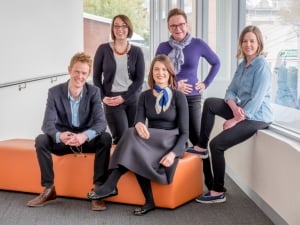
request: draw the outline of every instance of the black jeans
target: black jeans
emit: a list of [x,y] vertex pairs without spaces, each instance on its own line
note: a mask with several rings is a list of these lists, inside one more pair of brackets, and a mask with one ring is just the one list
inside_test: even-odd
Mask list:
[[[59,155],[72,154],[73,152],[70,147],[62,143],[54,143],[51,137],[45,134],[41,134],[35,138],[35,143],[36,151],[39,164],[41,172],[41,185],[44,187],[49,187],[54,184],[54,179],[53,162],[51,154]],[[93,183],[100,185],[104,183],[106,179],[108,174],[107,174],[110,156],[111,142],[112,142],[110,134],[105,132],[90,141],[86,142],[82,145],[82,149],[83,153],[95,153],[94,168],[94,172]],[[75,150],[77,148],[71,147]],[[77,166],[80,167],[80,165]]]
[[189,112],[189,138],[190,142],[194,145],[196,145],[198,141],[200,136],[201,116],[201,95],[196,95],[198,96],[187,96],[186,95],[188,104]]
[[136,112],[137,102],[137,96],[133,96],[132,98],[126,101],[125,102],[118,106],[108,106],[104,104],[104,108],[107,122],[113,139],[113,144],[117,144],[125,130],[133,126]]
[[216,115],[221,117],[227,120],[233,118],[233,114],[232,111],[228,105],[223,99],[215,98],[208,98],[204,103],[202,116],[201,127],[201,135],[198,142],[198,146],[203,148],[207,148],[209,143],[209,148],[211,153],[212,171],[211,170],[210,160],[208,159],[203,160],[203,167],[205,178],[205,184],[209,190],[213,190],[219,192],[224,192],[225,163],[224,152],[229,148],[242,142],[246,140],[255,134],[259,129],[263,129],[267,128],[271,124],[260,121],[248,120],[244,120],[240,122],[233,127],[222,131],[217,135],[209,142],[209,138],[214,125]]

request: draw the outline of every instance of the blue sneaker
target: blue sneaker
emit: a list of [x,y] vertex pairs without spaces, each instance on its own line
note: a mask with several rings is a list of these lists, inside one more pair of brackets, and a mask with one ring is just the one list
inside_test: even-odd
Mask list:
[[200,157],[200,158],[204,159],[208,158],[209,154],[208,155],[208,150],[202,151],[198,151],[194,150],[194,147],[188,147],[186,151],[187,152],[199,155]]
[[221,203],[226,201],[226,197],[225,192],[220,195],[216,196],[211,196],[209,191],[208,193],[207,191],[207,193],[195,199],[196,202],[208,204],[206,203]]

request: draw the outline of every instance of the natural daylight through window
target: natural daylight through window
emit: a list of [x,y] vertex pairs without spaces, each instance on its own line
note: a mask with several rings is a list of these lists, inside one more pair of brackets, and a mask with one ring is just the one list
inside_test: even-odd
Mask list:
[[260,0],[247,0],[247,10],[246,23],[257,25],[261,29],[264,36],[266,50],[268,54],[267,59],[270,64],[273,74],[272,94],[273,98],[275,117],[274,124],[299,134],[300,132],[300,83],[299,72],[300,64],[299,57],[300,35],[300,1],[296,0],[270,0],[266,1]]

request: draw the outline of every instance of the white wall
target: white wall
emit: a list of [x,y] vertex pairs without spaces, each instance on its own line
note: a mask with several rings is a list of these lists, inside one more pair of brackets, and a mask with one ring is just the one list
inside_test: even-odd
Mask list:
[[[72,56],[77,52],[83,50],[83,35],[82,0],[53,0],[49,1],[31,0],[10,0],[10,1],[0,1],[0,25],[1,29],[0,42],[0,56],[1,68],[0,85],[11,82],[37,77],[67,72],[67,67]],[[4,88],[0,88],[0,102],[1,106],[0,115],[0,140],[11,138],[31,138],[36,136],[40,131],[48,88],[58,83],[67,80],[67,77],[58,78],[58,82],[52,83],[48,80],[40,81],[26,84],[26,88],[19,91],[17,86],[13,86]]]
[[38,76],[65,72],[69,57],[76,51],[83,50],[83,35],[82,0],[52,0],[48,1],[32,0],[10,0],[10,1],[0,1],[0,25],[1,29],[0,48],[0,55],[1,69],[0,84],[7,82],[30,78]]
[[[233,147],[225,152],[226,164],[226,172],[255,203],[272,219],[275,224],[279,224],[300,225],[300,215],[299,211],[300,207],[300,181],[299,177],[300,165],[300,144],[294,141],[284,137],[269,130],[258,131],[257,134],[245,142]],[[214,134],[221,129],[223,120],[217,118]]]
[[55,82],[51,83],[50,80],[43,80],[38,82],[34,82],[26,84],[26,88],[19,91],[18,86],[13,86],[5,88],[0,89],[0,100],[1,104],[0,117],[0,140],[15,138],[34,138],[41,132],[41,128],[46,102],[48,88],[58,83],[65,81],[68,77],[69,76],[62,77]]

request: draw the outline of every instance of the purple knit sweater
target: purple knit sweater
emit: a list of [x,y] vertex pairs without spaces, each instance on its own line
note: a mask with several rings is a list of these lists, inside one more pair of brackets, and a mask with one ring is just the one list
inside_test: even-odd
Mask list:
[[[199,95],[199,91],[195,90],[195,85],[198,81],[198,77],[197,72],[199,63],[201,57],[205,58],[207,62],[211,65],[209,72],[203,82],[205,83],[206,88],[208,87],[215,77],[220,67],[220,61],[218,57],[215,53],[203,40],[197,38],[193,38],[190,44],[186,46],[183,50],[184,56],[184,63],[181,67],[180,72],[176,76],[176,81],[187,79],[189,84],[193,85],[193,91],[187,95],[192,96]],[[168,41],[166,42],[161,42],[157,49],[156,55],[163,54],[168,55],[172,49]]]

